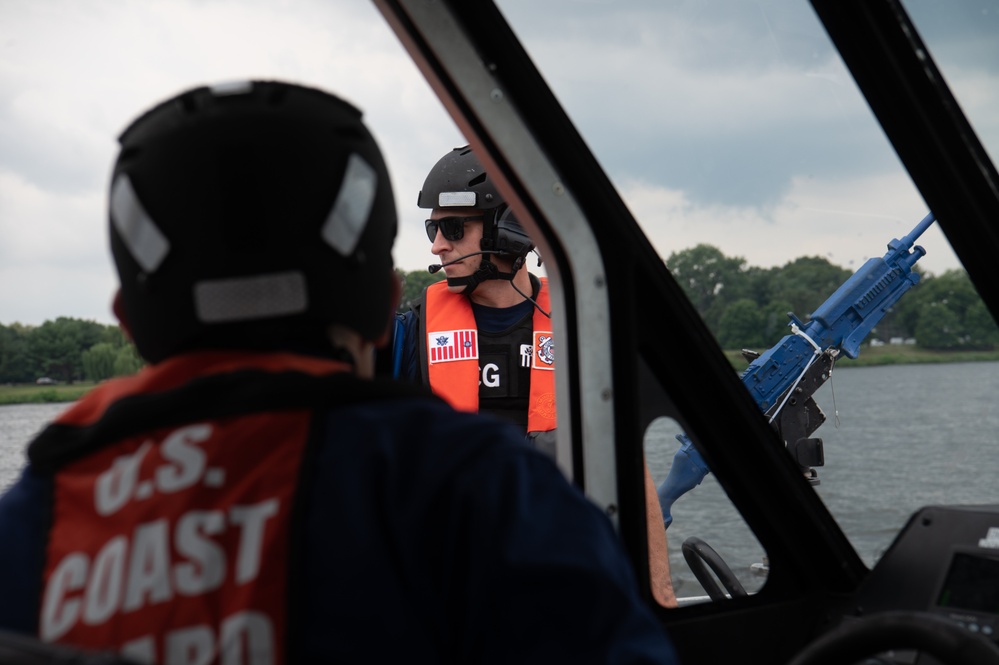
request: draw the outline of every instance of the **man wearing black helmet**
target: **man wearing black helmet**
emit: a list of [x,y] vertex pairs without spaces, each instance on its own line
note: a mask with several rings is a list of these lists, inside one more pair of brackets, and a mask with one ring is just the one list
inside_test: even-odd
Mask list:
[[554,383],[555,343],[551,330],[547,280],[530,274],[524,264],[534,246],[469,146],[454,149],[439,160],[427,177],[418,198],[419,207],[431,210],[425,225],[432,252],[442,263],[429,267],[432,273],[444,269],[447,281],[431,285],[411,311],[403,315],[396,345],[402,376],[426,384],[459,410],[488,413],[517,424],[539,449],[554,455],[556,419]]
[[[443,269],[447,280],[430,285],[417,303],[397,320],[394,347],[395,363],[403,377],[429,386],[458,410],[487,413],[515,423],[537,449],[555,456],[555,345],[550,322],[550,301],[547,280],[530,274],[525,266],[526,258],[535,247],[469,145],[446,153],[430,171],[419,194],[418,207],[432,209],[425,225],[432,252],[442,262],[428,268],[433,273]],[[668,549],[655,485],[646,467],[646,496],[648,507],[650,573],[655,599],[664,606],[676,606],[668,564]]]
[[193,89],[153,107],[124,131],[108,197],[111,246],[121,285],[114,309],[150,366],[134,376],[108,381],[74,404],[29,445],[27,469],[0,502],[0,628],[86,649],[113,650],[142,663],[513,662],[675,662],[669,642],[638,594],[628,559],[608,519],[565,480],[551,460],[525,444],[517,428],[454,410],[422,388],[374,377],[374,349],[386,339],[399,289],[390,257],[397,226],[392,192],[382,155],[354,106],[321,91],[272,81]]

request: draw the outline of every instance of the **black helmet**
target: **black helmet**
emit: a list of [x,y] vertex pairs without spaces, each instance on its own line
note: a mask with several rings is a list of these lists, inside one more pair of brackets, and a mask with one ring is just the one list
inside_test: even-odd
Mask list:
[[476,275],[448,282],[468,284],[467,294],[485,279],[511,279],[524,263],[527,255],[535,246],[508,206],[504,202],[492,181],[468,145],[451,150],[439,160],[428,175],[418,196],[418,208],[471,207],[481,209],[486,212],[480,249],[513,260],[513,270],[509,273],[501,273],[489,259],[490,254],[483,255],[482,267]]
[[193,89],[161,103],[134,121],[122,134],[110,190],[110,231],[112,252],[120,278],[124,315],[141,356],[153,363],[184,349],[230,347],[264,349],[292,345],[329,345],[325,334],[330,323],[345,324],[369,340],[381,336],[389,321],[394,274],[391,253],[397,222],[392,190],[384,160],[358,109],[326,92],[287,83],[254,81]]

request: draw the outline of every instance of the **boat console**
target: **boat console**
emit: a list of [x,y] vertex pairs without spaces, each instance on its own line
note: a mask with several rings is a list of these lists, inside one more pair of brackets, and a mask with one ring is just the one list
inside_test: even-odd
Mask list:
[[857,594],[858,608],[864,614],[889,610],[927,611],[947,618],[967,629],[995,639],[999,638],[999,506],[925,507],[912,516]]
[[[870,617],[883,612],[920,612],[941,618],[964,631],[982,636],[999,645],[999,504],[986,506],[926,507],[914,514],[858,591],[854,611],[857,618]],[[933,665],[939,661],[927,654],[898,651],[884,654],[884,662]]]

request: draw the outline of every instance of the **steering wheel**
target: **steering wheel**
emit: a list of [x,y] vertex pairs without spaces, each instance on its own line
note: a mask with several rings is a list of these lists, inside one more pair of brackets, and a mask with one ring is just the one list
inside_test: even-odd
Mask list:
[[912,649],[928,653],[945,665],[999,665],[999,647],[979,634],[972,632],[941,616],[918,612],[885,612],[847,622],[818,638],[795,656],[788,665],[843,665],[859,661],[889,650]]
[[[723,600],[730,596],[735,597],[747,596],[747,593],[732,571],[712,547],[697,537],[688,537],[682,545],[682,553],[687,563],[698,581],[705,590],[710,598],[715,601]],[[724,593],[715,580],[708,572],[708,567],[712,570],[728,594]]]

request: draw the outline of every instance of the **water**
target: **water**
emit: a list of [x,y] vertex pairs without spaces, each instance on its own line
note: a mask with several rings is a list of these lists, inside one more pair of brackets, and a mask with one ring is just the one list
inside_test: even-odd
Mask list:
[[[999,503],[999,455],[995,454],[999,433],[999,363],[956,364],[836,368],[832,380],[816,393],[816,400],[828,419],[814,434],[824,440],[826,465],[818,469],[821,484],[815,488],[867,565],[874,565],[912,513],[924,505]],[[678,595],[702,593],[699,585],[689,572],[680,552],[680,545],[687,537],[697,536],[715,548],[749,590],[759,589],[765,579],[751,574],[750,565],[760,562],[765,554],[712,475],[673,506],[674,523],[668,531],[671,567]],[[671,420],[656,422],[646,437],[646,453],[650,470],[657,482],[665,478],[678,443],[672,436],[679,430]]]
[[[821,484],[815,488],[867,565],[874,564],[912,513],[928,504],[977,504],[998,502],[999,457],[994,449],[999,433],[999,407],[994,396],[999,394],[999,363],[971,363],[963,364],[838,368],[815,397],[828,420],[815,434],[825,441],[826,465],[819,469]],[[731,567],[748,591],[758,590],[766,579],[751,572],[751,565],[762,561],[765,553],[711,474],[698,487],[674,504],[674,522],[668,531],[673,579],[678,595],[699,595],[704,593],[683,561],[680,545],[688,537],[697,536],[713,547]],[[24,464],[24,448],[31,437],[68,405],[62,404],[0,406],[0,492],[13,482]],[[675,423],[663,420],[653,424],[646,438],[646,454],[651,473],[658,482],[665,478],[678,443],[673,436],[679,431]]]
[[48,403],[44,404],[12,405],[0,406],[0,493],[10,486],[16,479],[25,463],[25,449],[29,441],[49,422],[69,406],[64,403]]

